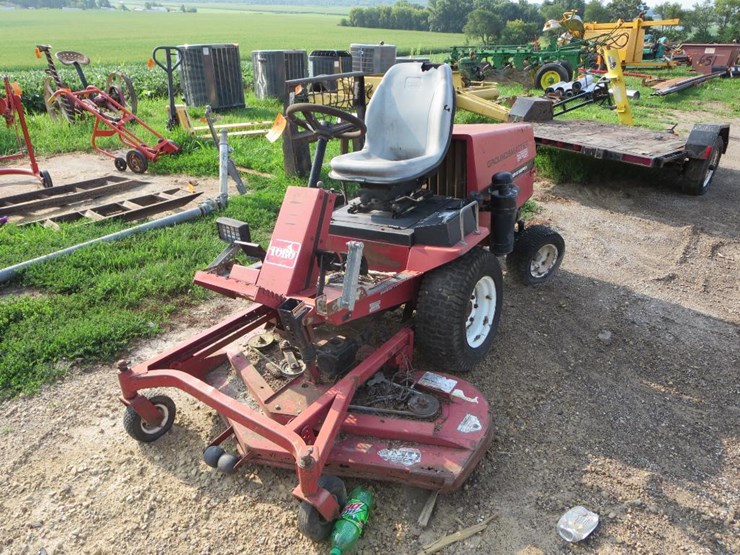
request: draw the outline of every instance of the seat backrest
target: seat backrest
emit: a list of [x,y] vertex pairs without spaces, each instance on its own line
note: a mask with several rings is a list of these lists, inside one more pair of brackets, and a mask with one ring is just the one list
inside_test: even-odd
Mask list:
[[416,63],[401,63],[393,66],[389,69],[368,104],[365,120],[367,127],[365,148],[371,156],[387,160],[407,160],[424,156],[431,156],[440,162],[450,144],[454,114],[454,90],[451,68],[445,64],[438,66]]

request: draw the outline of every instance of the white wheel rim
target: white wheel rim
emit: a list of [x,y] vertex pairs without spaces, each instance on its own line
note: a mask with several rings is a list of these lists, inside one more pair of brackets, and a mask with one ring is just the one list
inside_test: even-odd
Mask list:
[[466,321],[466,337],[468,345],[472,348],[476,348],[483,344],[490,334],[493,322],[497,304],[497,297],[495,283],[492,277],[488,276],[483,276],[476,284],[471,294],[469,306],[469,311]]
[[149,435],[155,434],[162,430],[168,420],[169,416],[169,412],[168,408],[164,405],[160,404],[155,405],[159,411],[162,417],[161,425],[157,426],[152,426],[147,423],[144,419],[140,419],[140,425],[143,432]]
[[550,273],[557,262],[558,256],[558,250],[556,246],[552,244],[548,244],[542,246],[534,255],[530,263],[530,274],[535,278],[540,278],[544,277]]

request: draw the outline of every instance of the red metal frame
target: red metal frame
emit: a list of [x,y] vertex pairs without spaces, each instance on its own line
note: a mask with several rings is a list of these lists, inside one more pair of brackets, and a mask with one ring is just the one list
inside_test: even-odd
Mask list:
[[[73,91],[69,89],[59,89],[51,96],[50,103],[58,96],[62,95],[75,105],[77,109],[86,111],[95,118],[95,122],[91,139],[91,144],[96,150],[109,157],[115,159],[117,155],[106,150],[97,144],[97,137],[109,137],[117,135],[121,143],[125,146],[142,153],[149,161],[155,161],[161,154],[174,154],[179,152],[179,146],[159,133],[148,125],[109,95],[94,86],[89,86],[85,89],[80,91]],[[127,123],[135,122],[141,128],[147,131],[157,139],[156,146],[149,146],[138,136],[125,127]]]
[[20,95],[15,93],[7,76],[4,78],[5,98],[0,98],[0,114],[5,120],[8,128],[15,126],[17,120],[17,125],[21,132],[25,146],[26,154],[19,152],[15,154],[0,156],[0,162],[21,159],[27,155],[30,163],[31,169],[11,168],[0,168],[0,175],[26,175],[34,177],[44,184],[44,178],[38,166],[32,142],[28,131],[21,99]]
[[[143,364],[118,372],[123,402],[132,407],[148,422],[157,425],[162,417],[157,410],[139,391],[150,388],[176,387],[213,408],[225,418],[229,428],[210,444],[216,446],[234,434],[242,458],[239,465],[252,461],[295,470],[298,482],[293,495],[310,503],[327,519],[336,519],[340,510],[335,499],[317,484],[319,478],[326,469],[334,474],[359,476],[398,481],[445,492],[459,488],[483,456],[493,437],[488,404],[481,393],[467,382],[440,374],[433,375],[454,383],[454,389],[437,389],[423,382],[424,373],[413,374],[417,389],[435,394],[442,402],[442,414],[432,422],[354,413],[348,408],[356,390],[388,363],[396,367],[408,366],[413,350],[413,331],[403,328],[335,384],[316,385],[309,374],[296,378],[277,392],[273,391],[240,350],[224,350],[228,344],[276,318],[276,312],[262,305],[255,305],[196,337]],[[265,413],[260,413],[218,389],[219,384],[206,382],[208,372],[222,364],[226,358],[239,374]],[[463,427],[463,422],[475,422],[472,428]]]

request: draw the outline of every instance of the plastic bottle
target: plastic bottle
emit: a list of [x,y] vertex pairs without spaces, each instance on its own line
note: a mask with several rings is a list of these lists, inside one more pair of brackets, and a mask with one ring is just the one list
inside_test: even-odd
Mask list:
[[362,534],[365,525],[370,515],[374,502],[372,493],[367,489],[357,486],[350,494],[347,502],[334,526],[332,534],[332,547],[330,555],[344,555],[351,552],[356,546],[358,540]]

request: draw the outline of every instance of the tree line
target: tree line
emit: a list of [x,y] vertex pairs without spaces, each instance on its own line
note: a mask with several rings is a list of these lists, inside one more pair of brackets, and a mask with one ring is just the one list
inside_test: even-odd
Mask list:
[[605,4],[598,0],[545,0],[540,4],[531,4],[526,0],[431,0],[424,6],[401,0],[392,5],[352,8],[347,17],[341,20],[340,25],[358,27],[463,33],[472,40],[488,44],[498,43],[515,44],[530,42],[539,35],[545,22],[551,19],[559,20],[564,12],[575,9],[584,21],[611,22],[620,19],[628,21],[642,14],[645,19],[681,19],[681,28],[664,28],[664,34],[670,39],[689,39],[696,42],[729,42],[740,39],[740,0],[703,0],[687,10],[677,2],[665,2],[656,6],[648,16],[649,7],[641,0],[613,0]]

